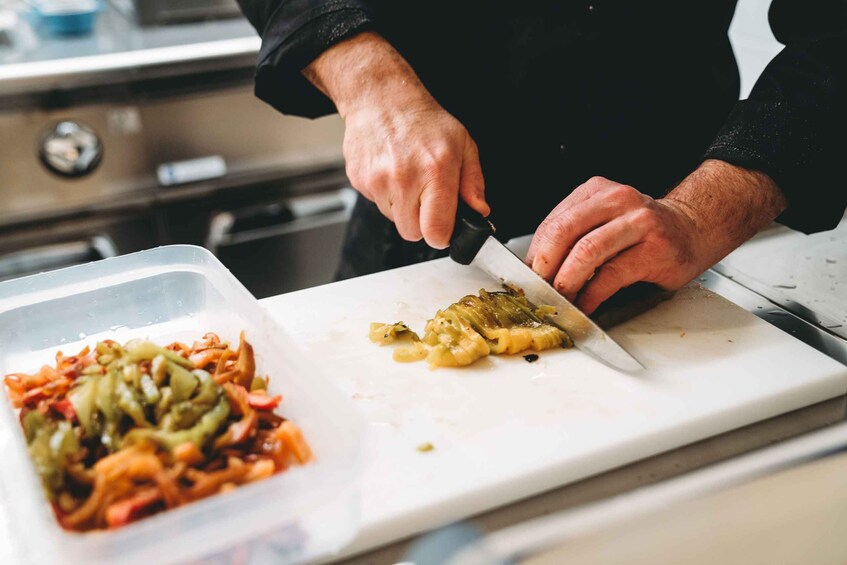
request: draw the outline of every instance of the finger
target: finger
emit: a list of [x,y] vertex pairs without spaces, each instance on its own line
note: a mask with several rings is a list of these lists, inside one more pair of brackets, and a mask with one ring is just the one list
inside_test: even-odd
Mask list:
[[534,238],[535,248],[532,255],[531,268],[547,280],[552,280],[569,252],[584,235],[598,227],[609,222],[628,211],[629,204],[610,198],[592,197],[558,213],[549,215],[539,227]]
[[438,249],[447,248],[452,233],[457,207],[459,172],[457,165],[453,174],[446,178],[435,176],[425,186],[420,198],[420,226],[423,237],[429,246]]
[[420,220],[421,201],[417,194],[406,194],[405,196],[396,200],[392,200],[391,209],[394,219],[395,225],[401,237],[408,241],[418,241],[422,239]]
[[475,210],[484,216],[490,215],[490,208],[485,199],[484,192],[484,179],[479,159],[478,148],[471,138],[467,137],[464,150],[462,166],[460,176],[459,192],[464,201]]
[[637,245],[625,251],[602,266],[581,292],[576,300],[575,305],[587,314],[591,314],[599,305],[621,289],[644,279],[647,273],[648,259],[642,252],[642,245]]
[[[356,187],[363,194],[375,203],[380,211],[385,217],[394,222],[394,217],[392,209],[393,199],[397,197],[392,194],[394,187],[392,184],[392,179],[389,173],[390,169],[388,166],[380,162],[374,162],[369,169],[367,174],[362,176],[361,187]],[[371,196],[367,196],[368,192]]]
[[392,200],[391,193],[387,191],[374,192],[374,202],[382,214],[391,221],[394,222],[394,218],[392,210]]
[[633,221],[628,215],[620,216],[590,232],[578,240],[566,257],[554,280],[553,286],[569,300],[574,300],[578,292],[600,267],[616,255],[642,241],[647,230],[645,226]]
[[[605,189],[617,184],[603,177],[593,177],[580,185],[567,196],[548,214],[548,218],[558,216],[581,203],[600,193]],[[538,249],[542,242],[542,234],[537,230],[533,237],[525,259],[526,263],[531,266],[538,254]]]
[[348,161],[346,173],[351,186],[369,201],[374,202],[376,199],[371,189],[349,162]]

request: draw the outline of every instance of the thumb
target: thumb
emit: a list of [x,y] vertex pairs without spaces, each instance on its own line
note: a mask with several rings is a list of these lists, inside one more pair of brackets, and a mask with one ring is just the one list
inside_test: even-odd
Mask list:
[[484,216],[490,215],[490,208],[485,199],[484,190],[484,180],[479,158],[478,150],[474,141],[467,135],[465,143],[460,178],[459,192],[464,201],[475,210]]

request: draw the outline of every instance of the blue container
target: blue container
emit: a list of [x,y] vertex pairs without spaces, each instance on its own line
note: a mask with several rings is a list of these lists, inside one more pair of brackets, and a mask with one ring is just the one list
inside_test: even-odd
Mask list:
[[97,14],[100,8],[99,3],[94,1],[73,2],[67,1],[63,2],[43,2],[36,4],[33,8],[35,17],[51,34],[65,36],[90,34],[93,29]]

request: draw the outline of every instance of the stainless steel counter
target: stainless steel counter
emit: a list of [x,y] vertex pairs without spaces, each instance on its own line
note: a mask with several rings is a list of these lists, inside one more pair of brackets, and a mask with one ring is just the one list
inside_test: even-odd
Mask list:
[[171,76],[205,70],[221,70],[237,68],[252,69],[261,42],[248,21],[240,18],[143,28],[131,21],[107,4],[98,18],[94,33],[86,36],[66,37],[52,36],[34,25],[23,2],[10,4],[18,19],[4,30],[5,41],[0,44],[0,98],[11,95],[102,84],[167,74]]
[[807,235],[797,232],[776,224],[759,234],[720,262],[716,270],[798,316],[842,338],[847,339],[847,218],[833,230]]

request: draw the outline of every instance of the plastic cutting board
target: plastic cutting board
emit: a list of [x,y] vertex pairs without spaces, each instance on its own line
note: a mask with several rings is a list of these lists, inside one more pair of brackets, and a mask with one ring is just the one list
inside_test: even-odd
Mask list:
[[[847,391],[847,368],[704,288],[692,284],[652,310],[611,330],[611,334],[648,368],[641,375],[620,374],[576,350],[543,351],[538,361],[529,364],[522,356],[489,358],[465,368],[429,370],[425,362],[402,364],[392,361],[391,348],[370,344],[367,335],[370,321],[403,321],[419,332],[435,311],[480,288],[498,289],[482,272],[444,259],[266,299],[263,306],[306,348],[313,362],[327,368],[338,386],[356,402],[370,426],[363,490],[362,530],[350,551],[364,550],[677,447],[843,394]],[[431,452],[417,449],[431,443]]]

